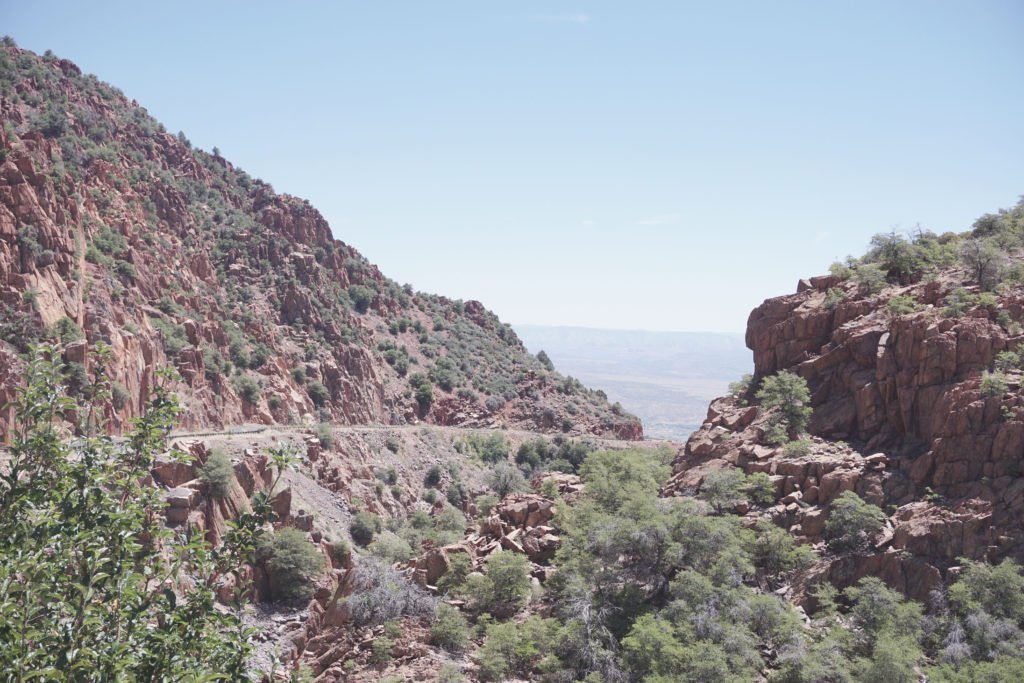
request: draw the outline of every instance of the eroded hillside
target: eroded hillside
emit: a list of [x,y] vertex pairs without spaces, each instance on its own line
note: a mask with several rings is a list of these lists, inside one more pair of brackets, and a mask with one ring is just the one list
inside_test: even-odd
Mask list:
[[17,353],[36,340],[58,339],[67,344],[66,359],[70,372],[84,382],[87,344],[102,342],[112,347],[113,402],[108,408],[115,429],[138,415],[159,367],[173,364],[180,374],[185,426],[323,421],[341,423],[513,425],[551,432],[603,434],[633,439],[642,437],[640,422],[592,391],[529,355],[513,331],[476,301],[457,301],[419,292],[388,279],[353,248],[333,238],[326,220],[306,201],[276,192],[219,156],[193,148],[183,134],[170,135],[141,106],[68,61],[17,49],[10,40],[0,49],[0,306],[0,404],[8,400],[21,371]]

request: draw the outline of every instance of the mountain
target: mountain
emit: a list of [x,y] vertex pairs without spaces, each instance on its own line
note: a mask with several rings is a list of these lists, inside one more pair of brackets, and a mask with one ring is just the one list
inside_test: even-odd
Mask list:
[[115,384],[108,412],[118,430],[139,413],[159,368],[172,364],[181,376],[178,388],[184,404],[183,428],[222,427],[229,424],[310,422],[516,426],[552,432],[605,434],[634,439],[642,436],[640,423],[576,381],[568,380],[531,356],[511,328],[476,301],[459,301],[420,292],[387,278],[352,247],[335,239],[325,219],[305,200],[275,193],[270,184],[253,178],[221,156],[193,148],[184,134],[172,135],[123,93],[50,53],[41,57],[7,42],[0,50],[0,93],[4,125],[0,135],[0,405],[8,400],[22,370],[17,355],[34,341],[62,340],[69,371],[83,382],[90,365],[86,347],[102,340],[110,349],[109,371]]
[[515,331],[534,354],[544,350],[561,370],[591,386],[605,391],[611,401],[619,402],[640,418],[648,437],[683,441],[703,423],[708,402],[725,392],[729,384],[752,370],[750,351],[744,346],[743,334],[632,331],[569,327],[550,327],[516,324]]

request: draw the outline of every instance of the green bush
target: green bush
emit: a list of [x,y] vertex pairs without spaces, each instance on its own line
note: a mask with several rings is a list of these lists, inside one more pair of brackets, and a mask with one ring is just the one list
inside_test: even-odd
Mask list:
[[262,392],[262,387],[259,380],[251,375],[245,374],[241,375],[236,375],[232,380],[232,385],[237,394],[246,402],[253,405],[258,402]]
[[991,397],[999,397],[1006,393],[1008,389],[1007,379],[1004,373],[1000,372],[991,373],[986,371],[982,376],[979,386],[980,391],[984,396]]
[[830,310],[836,308],[841,303],[846,300],[848,296],[844,289],[837,288],[828,288],[824,302],[824,307]]
[[882,269],[873,264],[860,264],[853,272],[853,279],[861,290],[871,295],[879,293],[886,287],[887,283],[886,276]]
[[469,576],[466,586],[466,593],[471,599],[473,609],[479,612],[485,611],[497,616],[508,616],[525,606],[530,596],[530,564],[524,555],[508,551],[501,551],[488,557],[486,563],[486,572],[483,576],[476,574]]
[[764,409],[776,411],[772,421],[772,430],[768,437],[773,443],[784,443],[788,438],[803,433],[811,416],[810,395],[806,380],[795,374],[784,370],[764,379],[756,396]]
[[[165,437],[178,411],[175,397],[160,379],[151,401],[124,439],[113,439],[101,431],[73,441],[63,438],[59,415],[86,407],[61,395],[59,349],[42,346],[27,359],[10,405],[13,414],[6,471],[0,486],[0,670],[5,680],[183,680],[196,678],[242,680],[247,676],[252,647],[235,610],[225,610],[215,601],[214,586],[218,576],[232,576],[245,588],[244,571],[257,530],[266,520],[257,509],[245,518],[220,552],[217,568],[209,560],[213,549],[200,534],[186,538],[153,521],[162,519],[165,504],[161,492],[143,480],[166,445]],[[191,578],[176,584],[173,593],[159,577],[174,575]],[[90,365],[101,369],[107,362],[101,357]],[[96,383],[107,381],[100,371]]]
[[264,562],[267,568],[271,600],[278,601],[306,600],[312,596],[315,586],[315,581],[324,571],[324,557],[317,547],[310,542],[305,533],[292,527],[283,527],[272,533],[265,533],[261,538],[257,555],[258,559]]
[[334,446],[335,441],[333,432],[330,424],[326,423],[320,423],[317,428],[317,437],[323,447],[329,450]]
[[414,551],[408,542],[395,534],[384,530],[368,545],[368,549],[371,554],[391,564],[399,562],[403,563],[408,561],[414,556]]
[[230,493],[232,484],[235,480],[233,465],[229,457],[222,450],[213,450],[200,471],[200,480],[206,485],[211,497],[218,499],[225,499]]
[[747,478],[742,471],[736,468],[728,467],[712,471],[705,476],[700,489],[700,496],[710,504],[720,514],[725,510],[745,501],[746,495]]
[[367,546],[373,541],[375,534],[379,533],[383,528],[382,520],[376,515],[372,513],[364,511],[360,511],[354,517],[350,525],[350,533],[354,542],[362,546]]
[[840,550],[865,548],[870,542],[871,538],[882,526],[885,520],[885,515],[881,509],[864,501],[853,491],[845,491],[831,504],[829,515],[826,521],[825,530],[830,546]]
[[443,603],[438,609],[435,621],[431,628],[431,638],[434,644],[448,651],[455,653],[462,652],[470,641],[470,631],[467,621],[458,609]]
[[1018,353],[1011,351],[1003,351],[996,355],[994,363],[995,370],[1000,373],[1004,373],[1016,370],[1021,367],[1021,359]]
[[536,680],[535,670],[545,656],[550,652],[555,631],[555,623],[551,620],[531,616],[522,623],[496,624],[487,628],[486,639],[478,654],[480,680],[486,682],[505,680],[512,676],[529,680]]
[[365,314],[376,298],[376,293],[372,290],[362,285],[351,285],[348,289],[348,294],[356,311]]
[[495,492],[500,500],[513,493],[527,490],[527,483],[520,470],[507,462],[497,464],[487,477],[487,484]]
[[318,381],[313,381],[307,385],[307,394],[315,406],[319,408],[325,407],[331,398],[330,393],[326,386],[322,383]]
[[909,314],[915,312],[919,306],[916,300],[912,296],[906,295],[898,295],[891,298],[887,303],[887,308],[890,313],[897,316]]

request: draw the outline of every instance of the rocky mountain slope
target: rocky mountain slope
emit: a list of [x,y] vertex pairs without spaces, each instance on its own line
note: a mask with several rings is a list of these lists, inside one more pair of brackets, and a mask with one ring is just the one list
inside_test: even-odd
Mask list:
[[553,432],[602,434],[631,439],[642,438],[641,423],[607,400],[527,353],[514,331],[476,301],[458,301],[419,292],[388,279],[353,248],[333,238],[326,220],[306,201],[276,192],[218,155],[193,148],[183,134],[171,135],[140,106],[66,60],[20,50],[7,38],[0,51],[0,399],[5,404],[20,373],[17,354],[33,341],[55,337],[67,344],[66,360],[73,377],[85,375],[85,345],[102,341],[112,349],[111,374],[116,383],[110,416],[116,429],[138,414],[159,367],[173,364],[180,374],[185,428],[249,422],[430,423],[487,426],[512,425]]
[[[852,491],[888,512],[886,526],[867,553],[826,557],[820,571],[841,588],[867,575],[883,577],[890,585],[919,600],[928,601],[930,592],[955,577],[963,558],[997,563],[1005,558],[1024,559],[1024,405],[1019,354],[1024,303],[1018,242],[1024,203],[1011,210],[981,218],[969,234],[923,235],[909,240],[880,235],[874,250],[853,269],[837,265],[832,275],[801,280],[795,294],[768,299],[750,314],[746,340],[754,355],[755,373],[749,389],[713,402],[706,421],[677,459],[667,493],[694,491],[708,471],[728,465],[771,475],[781,500],[771,512],[775,522],[811,543],[821,542],[830,504],[844,491]],[[807,429],[815,437],[799,450],[769,443],[767,415],[755,406],[754,390],[760,380],[782,371],[792,372],[807,380],[813,412]],[[980,272],[970,250],[988,246],[991,273]],[[870,278],[857,276],[858,269],[873,272]]]

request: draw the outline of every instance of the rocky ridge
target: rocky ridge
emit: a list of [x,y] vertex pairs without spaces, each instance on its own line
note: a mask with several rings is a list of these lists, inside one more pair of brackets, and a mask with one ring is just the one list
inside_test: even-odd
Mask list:
[[[752,384],[783,369],[805,378],[811,393],[810,447],[805,455],[787,456],[786,449],[767,443],[768,416],[754,404],[753,390],[714,401],[705,421],[676,459],[666,495],[694,492],[711,469],[730,466],[771,475],[778,501],[770,511],[773,521],[810,543],[821,544],[830,502],[847,489],[887,511],[888,521],[869,552],[826,556],[807,581],[826,577],[841,588],[867,575],[877,576],[915,599],[926,601],[931,590],[955,575],[961,557],[998,563],[1002,558],[1024,559],[1024,480],[1020,477],[1024,450],[1024,413],[1019,370],[1007,373],[1005,386],[982,387],[983,374],[993,369],[997,353],[1019,348],[1023,296],[1013,287],[982,299],[976,286],[965,288],[974,303],[954,312],[946,305],[968,277],[961,270],[949,269],[929,281],[888,287],[874,296],[864,292],[853,282],[829,275],[801,281],[796,294],[768,299],[750,314],[746,338],[756,365]],[[895,297],[914,302],[909,312],[888,305]]]
[[[216,427],[247,422],[266,424],[304,422],[518,426],[549,432],[588,433],[641,439],[641,423],[573,379],[562,376],[529,354],[513,331],[480,304],[421,293],[388,279],[353,248],[333,238],[328,222],[305,200],[275,193],[269,184],[252,178],[218,154],[194,149],[183,134],[171,135],[139,105],[66,60],[18,49],[9,38],[0,49],[0,332],[0,405],[7,403],[20,374],[19,352],[32,342],[55,338],[67,344],[65,359],[72,373],[83,377],[92,361],[86,347],[102,341],[112,349],[108,369],[116,388],[107,412],[116,430],[138,415],[160,368],[172,364],[179,372],[184,428]],[[0,428],[10,423],[10,415],[0,415]]]

